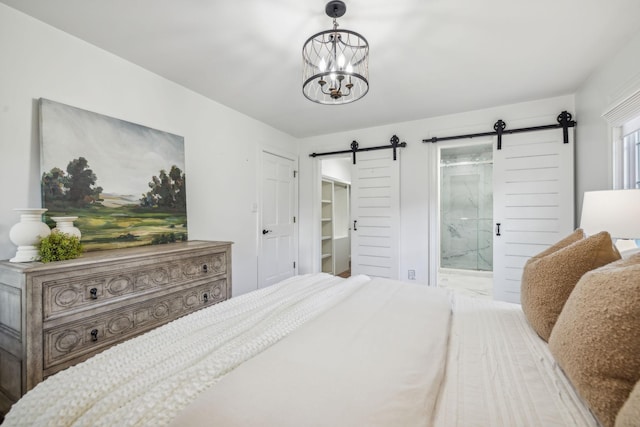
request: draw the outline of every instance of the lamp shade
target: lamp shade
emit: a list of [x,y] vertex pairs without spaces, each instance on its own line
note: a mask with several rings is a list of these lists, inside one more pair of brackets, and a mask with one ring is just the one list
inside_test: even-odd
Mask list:
[[640,239],[640,189],[628,189],[626,190],[613,190],[585,192],[583,202],[580,226],[586,234],[591,235],[603,231],[608,231],[612,238],[625,239]]

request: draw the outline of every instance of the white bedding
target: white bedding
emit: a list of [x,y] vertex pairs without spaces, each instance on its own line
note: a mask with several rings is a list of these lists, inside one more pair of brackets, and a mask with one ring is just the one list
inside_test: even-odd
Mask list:
[[446,379],[438,407],[435,425],[439,427],[595,427],[599,425],[574,390],[568,380],[554,360],[545,342],[536,335],[527,322],[520,305],[456,295],[453,308],[453,321],[446,372]]
[[453,300],[453,318],[449,301],[439,290],[422,286],[357,276],[346,280],[323,274],[295,277],[279,284],[241,296],[197,312],[110,349],[39,384],[13,407],[2,425],[78,426],[177,425],[295,425],[484,427],[598,426],[552,358],[544,342],[529,328],[519,305],[456,296]]
[[173,426],[272,427],[355,426],[426,426],[430,424],[444,372],[451,312],[448,296],[444,291],[428,287],[375,278],[337,305],[311,321],[225,377],[220,383],[206,391],[174,420]]

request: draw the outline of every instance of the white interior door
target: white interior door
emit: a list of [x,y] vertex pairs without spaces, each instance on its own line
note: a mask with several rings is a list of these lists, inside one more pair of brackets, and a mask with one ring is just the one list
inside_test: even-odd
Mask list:
[[397,279],[399,259],[399,232],[400,226],[399,203],[400,196],[399,173],[400,154],[398,150],[398,159],[394,161],[390,150],[357,152],[357,162],[352,169],[351,198],[352,225],[351,234],[351,275],[360,274]]
[[296,246],[296,228],[297,202],[295,188],[295,167],[294,160],[275,155],[267,152],[262,152],[261,204],[259,266],[259,274],[258,287],[265,287],[276,283],[296,274],[297,251]]
[[520,286],[523,267],[528,258],[540,252],[572,232],[574,225],[574,153],[573,128],[569,132],[569,144],[563,144],[563,132],[559,129],[548,130],[503,136],[502,149],[498,151],[494,145],[494,287],[494,299],[520,303]]

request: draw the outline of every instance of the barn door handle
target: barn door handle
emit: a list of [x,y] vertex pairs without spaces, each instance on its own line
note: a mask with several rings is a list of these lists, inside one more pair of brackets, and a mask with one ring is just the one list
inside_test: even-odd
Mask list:
[[356,227],[357,221],[358,220],[354,220],[353,223],[354,223],[353,228],[354,231],[357,231],[357,225]]
[[500,229],[500,227],[501,223],[496,223],[496,236],[501,236]]
[[265,235],[273,231],[271,230],[269,230],[263,229],[262,232],[263,235]]

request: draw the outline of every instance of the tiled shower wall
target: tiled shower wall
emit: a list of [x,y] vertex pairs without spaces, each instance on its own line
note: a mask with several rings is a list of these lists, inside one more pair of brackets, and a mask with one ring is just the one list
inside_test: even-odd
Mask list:
[[479,146],[460,149],[453,148],[448,150],[443,149],[441,153],[440,175],[441,267],[448,268],[469,270],[492,271],[493,255],[492,239],[493,207],[491,146]]

